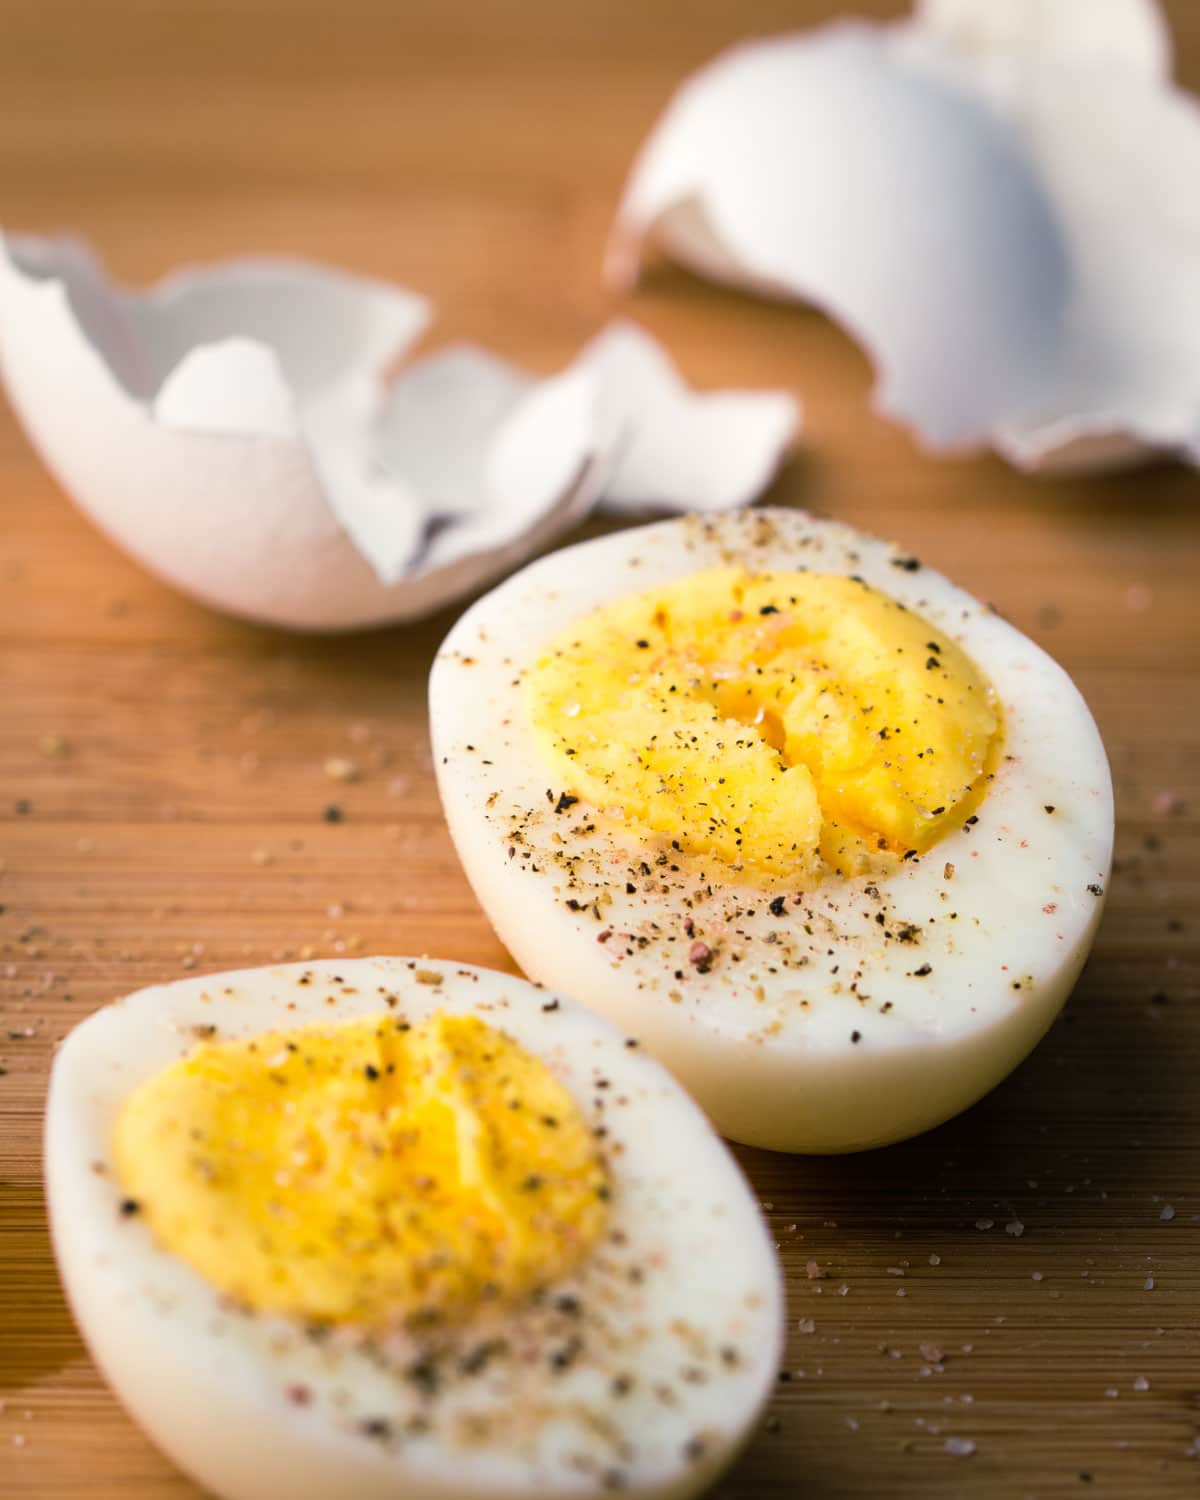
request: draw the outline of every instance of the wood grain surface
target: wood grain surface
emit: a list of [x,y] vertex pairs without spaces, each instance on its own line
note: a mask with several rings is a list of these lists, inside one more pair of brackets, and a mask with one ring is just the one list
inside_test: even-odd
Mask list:
[[[869,412],[869,371],[856,348],[814,313],[751,302],[663,268],[627,303],[607,296],[597,273],[604,233],[632,151],[678,75],[734,36],[819,20],[838,8],[819,0],[645,1],[116,0],[0,2],[0,216],[13,228],[75,227],[93,237],[123,278],[145,280],[178,262],[249,250],[303,252],[418,286],[441,304],[436,340],[470,335],[542,370],[561,364],[613,312],[634,314],[662,337],[697,383],[781,383],[805,398],[807,439],[772,494],[890,535],[994,605],[1058,657],[1080,682],[1105,734],[1119,795],[1118,865],[1099,945],[1064,1016],[1031,1060],[973,1111],[915,1142],[855,1158],[814,1160],[739,1153],[777,1233],[792,1296],[786,1369],[767,1421],[721,1496],[1188,1496],[1200,1488],[1200,692],[1200,478],[1169,463],[1106,481],[1031,482],[990,458],[934,462]],[[508,962],[467,888],[439,813],[426,743],[425,676],[450,612],[415,628],[317,641],[250,628],[206,613],[140,572],[82,520],[36,462],[9,412],[0,412],[0,1496],[175,1500],[197,1493],[133,1426],[99,1380],[67,1312],[50,1256],[40,1178],[41,1111],[54,1042],[99,1004],[150,981],[310,953],[413,952],[503,966]],[[1189,0],[1171,4],[1184,79],[1200,87],[1200,10]],[[346,754],[362,766],[354,785],[331,784],[323,763]],[[946,1453],[949,1435],[977,1444],[969,1459]],[[922,1342],[944,1349],[944,1370],[931,1373]]]

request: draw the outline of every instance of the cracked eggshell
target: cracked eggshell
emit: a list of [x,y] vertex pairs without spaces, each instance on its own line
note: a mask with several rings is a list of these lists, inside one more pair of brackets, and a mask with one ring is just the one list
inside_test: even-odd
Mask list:
[[1200,214],[1187,185],[1200,179],[1200,111],[1194,98],[1170,86],[1170,38],[1162,13],[1154,0],[1021,0],[1000,8],[980,0],[924,0],[913,25],[896,29],[897,45],[933,68],[966,80],[1012,123],[1054,207],[1071,267],[1070,291],[1053,378],[1042,394],[998,425],[993,445],[1017,466],[1034,472],[1085,473],[1124,467],[1165,452],[1200,461]]
[[692,394],[650,337],[631,325],[614,325],[561,373],[539,380],[469,345],[447,349],[411,365],[388,387],[385,374],[426,327],[429,305],[405,290],[297,262],[245,261],[174,275],[146,295],[115,289],[89,251],[75,242],[0,238],[0,364],[14,405],[42,456],[68,493],[118,543],[159,577],[215,608],[256,621],[302,629],[343,629],[412,619],[487,584],[550,543],[595,507],[608,480],[613,508],[742,506],[757,497],[790,445],[800,419],[795,401],[780,392]]
[[1098,68],[1062,73],[1036,69],[1025,81],[1019,115],[1030,153],[1051,188],[1070,248],[1073,271],[1072,292],[1056,376],[1048,396],[999,429],[996,446],[1016,464],[1031,469],[1079,472],[1127,464],[1161,451],[1200,460],[1200,204],[1183,185],[1200,181],[1200,107],[1192,96]]
[[882,412],[908,423],[933,447],[986,441],[997,423],[1042,390],[1052,370],[1068,293],[1068,266],[1053,211],[1014,130],[965,86],[907,54],[881,29],[848,24],[739,46],[722,55],[684,84],[640,153],[619,210],[609,253],[609,272],[616,281],[633,279],[644,240],[653,235],[678,259],[704,274],[761,292],[815,303],[845,326],[870,352],[880,373],[876,401]]
[[[10,399],[41,456],[64,489],[101,529],[150,571],[203,603],[245,618],[299,628],[332,628],[392,616],[398,608],[328,506],[306,445],[288,429],[287,406],[278,388],[284,365],[296,381],[327,387],[348,362],[382,365],[416,337],[427,319],[426,303],[413,295],[308,266],[261,262],[177,274],[144,296],[115,290],[86,248],[70,240],[0,240],[0,359]],[[235,396],[244,417],[231,431],[217,403]],[[216,365],[217,348],[230,338],[232,363]],[[155,418],[152,404],[161,395],[171,426]],[[299,328],[302,305],[308,336]]]

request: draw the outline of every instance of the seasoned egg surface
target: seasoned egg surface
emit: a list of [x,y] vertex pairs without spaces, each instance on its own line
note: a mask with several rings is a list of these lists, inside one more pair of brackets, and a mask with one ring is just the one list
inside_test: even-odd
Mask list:
[[202,977],[142,991],[90,1017],[65,1040],[54,1065],[45,1127],[48,1195],[56,1256],[75,1315],[98,1364],[147,1433],[192,1476],[229,1500],[360,1497],[587,1496],[619,1488],[637,1496],[691,1496],[714,1479],[742,1444],[776,1377],[783,1300],[773,1249],[745,1181],[701,1114],[664,1069],[602,1019],[525,981],[489,971],[413,960],[369,958]]
[[1042,1036],[1075,982],[1099,923],[1112,848],[1112,796],[1107,762],[1091,714],[1067,675],[996,614],[895,546],[798,512],[768,510],[662,523],[582,544],[540,560],[479,601],[454,627],[435,661],[430,690],[431,730],[444,809],[466,872],[498,933],[529,976],[574,996],[637,1036],[681,1079],[728,1137],[777,1149],[835,1153],[883,1144],[921,1131],[965,1108],[1006,1075]]

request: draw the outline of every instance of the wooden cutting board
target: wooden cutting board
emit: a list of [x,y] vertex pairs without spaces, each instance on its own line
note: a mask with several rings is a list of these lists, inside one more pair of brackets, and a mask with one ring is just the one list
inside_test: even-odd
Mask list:
[[[663,337],[696,382],[795,387],[808,406],[805,445],[772,494],[889,535],[996,606],[1074,673],[1103,727],[1119,795],[1118,863],[1099,946],[1067,1011],[1033,1058],[979,1107],[919,1141],[852,1159],[808,1160],[739,1153],[777,1234],[792,1296],[786,1370],[768,1422],[720,1493],[728,1500],[757,1496],[1184,1496],[1200,1484],[1200,731],[1200,478],[1168,463],[1114,479],[1049,483],[1020,478],[996,460],[932,461],[868,410],[869,375],[860,353],[816,314],[758,304],[661,270],[630,303],[612,302],[597,275],[603,236],[629,156],[677,76],[736,35],[816,21],[837,8],[814,0],[645,5],[637,0],[381,6],[362,0],[9,3],[0,48],[0,201],[7,226],[81,228],[131,281],[179,262],[246,250],[304,252],[423,288],[443,309],[437,337],[473,336],[541,370],[561,364],[612,312],[632,313]],[[196,1494],[130,1423],[97,1377],[63,1303],[48,1245],[38,1163],[41,1115],[52,1046],[74,1022],[122,991],[174,976],[314,953],[409,952],[507,965],[459,870],[439,813],[426,743],[425,674],[451,613],[414,628],[336,640],[304,640],[217,619],[143,575],[85,523],[52,485],[5,408],[0,423],[0,1496],[159,1500]],[[1200,86],[1200,14],[1188,0],[1171,4],[1184,78]],[[331,756],[351,756],[363,772],[354,784],[331,784],[322,767]],[[944,1350],[944,1372],[930,1374],[922,1343]],[[950,1435],[977,1444],[969,1459],[945,1452]],[[828,1280],[808,1280],[807,1261],[829,1266]]]

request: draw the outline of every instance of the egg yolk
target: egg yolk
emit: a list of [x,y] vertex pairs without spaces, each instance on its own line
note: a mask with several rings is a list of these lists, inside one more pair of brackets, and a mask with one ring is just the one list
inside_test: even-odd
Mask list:
[[438,1014],[413,1025],[392,1016],[264,1033],[247,1040],[205,1041],[136,1089],[121,1112],[115,1129],[114,1158],[122,1188],[162,1244],[241,1305],[316,1321],[384,1328],[463,1317],[484,1301],[509,1302],[570,1271],[598,1240],[607,1218],[608,1181],[590,1129],[571,1096],[540,1060],[479,1018]]
[[750,573],[719,567],[617,601],[576,622],[548,646],[527,677],[527,703],[537,743],[569,794],[592,804],[685,850],[761,876],[814,880],[829,869],[856,874],[873,859],[910,857],[928,849],[981,801],[1002,737],[996,695],[971,659],[939,630],[889,596],[854,578],[805,572]]

